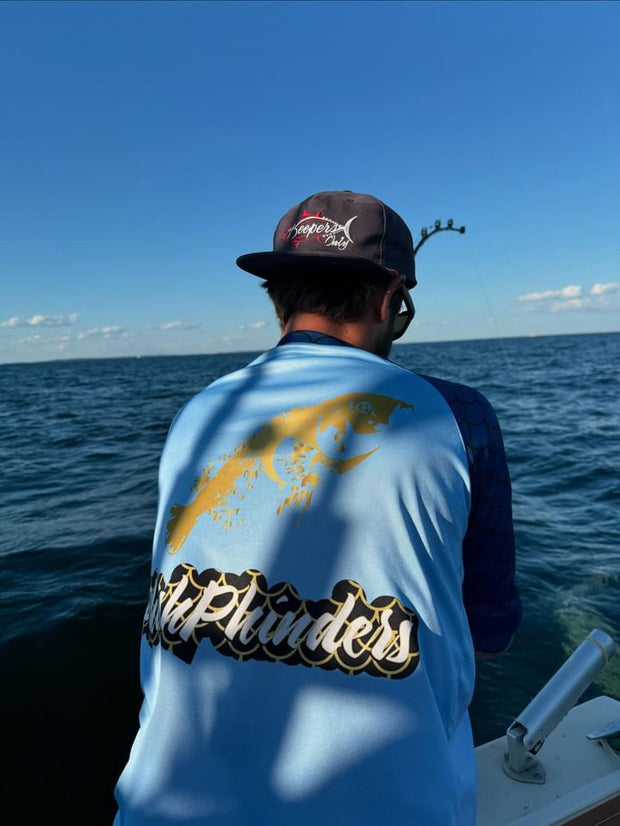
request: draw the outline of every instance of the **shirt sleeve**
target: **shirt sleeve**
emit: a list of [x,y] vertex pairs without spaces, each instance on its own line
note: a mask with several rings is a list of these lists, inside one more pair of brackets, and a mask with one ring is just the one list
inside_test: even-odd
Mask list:
[[506,648],[521,620],[522,608],[515,582],[515,545],[512,512],[511,485],[502,436],[496,414],[487,399],[479,392],[466,386],[427,376],[422,376],[439,391],[450,407],[460,430],[467,453],[471,484],[471,506],[467,530],[463,543],[464,578],[462,587],[464,603],[472,635],[475,650],[493,653],[499,653]]

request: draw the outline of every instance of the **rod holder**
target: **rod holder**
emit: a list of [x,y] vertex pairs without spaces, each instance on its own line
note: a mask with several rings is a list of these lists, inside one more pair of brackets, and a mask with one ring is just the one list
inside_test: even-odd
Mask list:
[[542,747],[546,739],[576,703],[579,698],[616,652],[616,646],[612,638],[600,629],[594,629],[518,716],[507,730],[507,751],[504,757],[504,770],[512,779],[532,783],[545,783],[545,772],[543,766],[534,756]]

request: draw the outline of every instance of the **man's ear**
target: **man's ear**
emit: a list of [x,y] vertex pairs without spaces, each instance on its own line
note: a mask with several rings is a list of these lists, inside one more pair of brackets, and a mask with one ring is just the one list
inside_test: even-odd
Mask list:
[[405,281],[404,277],[391,270],[395,273],[395,277],[390,282],[383,293],[377,306],[377,320],[383,323],[390,313],[390,304],[393,296],[397,289],[399,289]]

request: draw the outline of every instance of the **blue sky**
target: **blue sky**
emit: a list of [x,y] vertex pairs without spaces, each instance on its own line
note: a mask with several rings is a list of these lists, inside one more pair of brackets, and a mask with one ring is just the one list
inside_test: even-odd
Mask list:
[[290,206],[317,190],[346,189],[375,194],[403,215],[415,237],[438,217],[467,225],[467,234],[445,233],[431,240],[419,254],[415,321],[404,342],[618,330],[620,321],[619,222],[620,140],[618,39],[620,4],[603,2],[312,2],[87,2],[0,3],[2,199],[0,205],[0,362],[80,357],[256,350],[273,345],[279,333],[258,280],[235,267],[238,254],[270,248],[275,223]]

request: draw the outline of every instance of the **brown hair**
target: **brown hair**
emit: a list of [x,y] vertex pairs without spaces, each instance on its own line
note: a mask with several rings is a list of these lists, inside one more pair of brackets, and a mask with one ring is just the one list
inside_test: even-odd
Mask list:
[[[294,313],[309,313],[322,315],[339,324],[358,321],[363,317],[374,292],[386,289],[392,278],[391,274],[381,275],[358,275],[325,273],[317,274],[310,279],[290,274],[270,278],[261,285],[267,292],[274,305],[277,316],[281,324],[285,325]],[[401,302],[397,291],[394,296],[391,309],[396,313]]]

